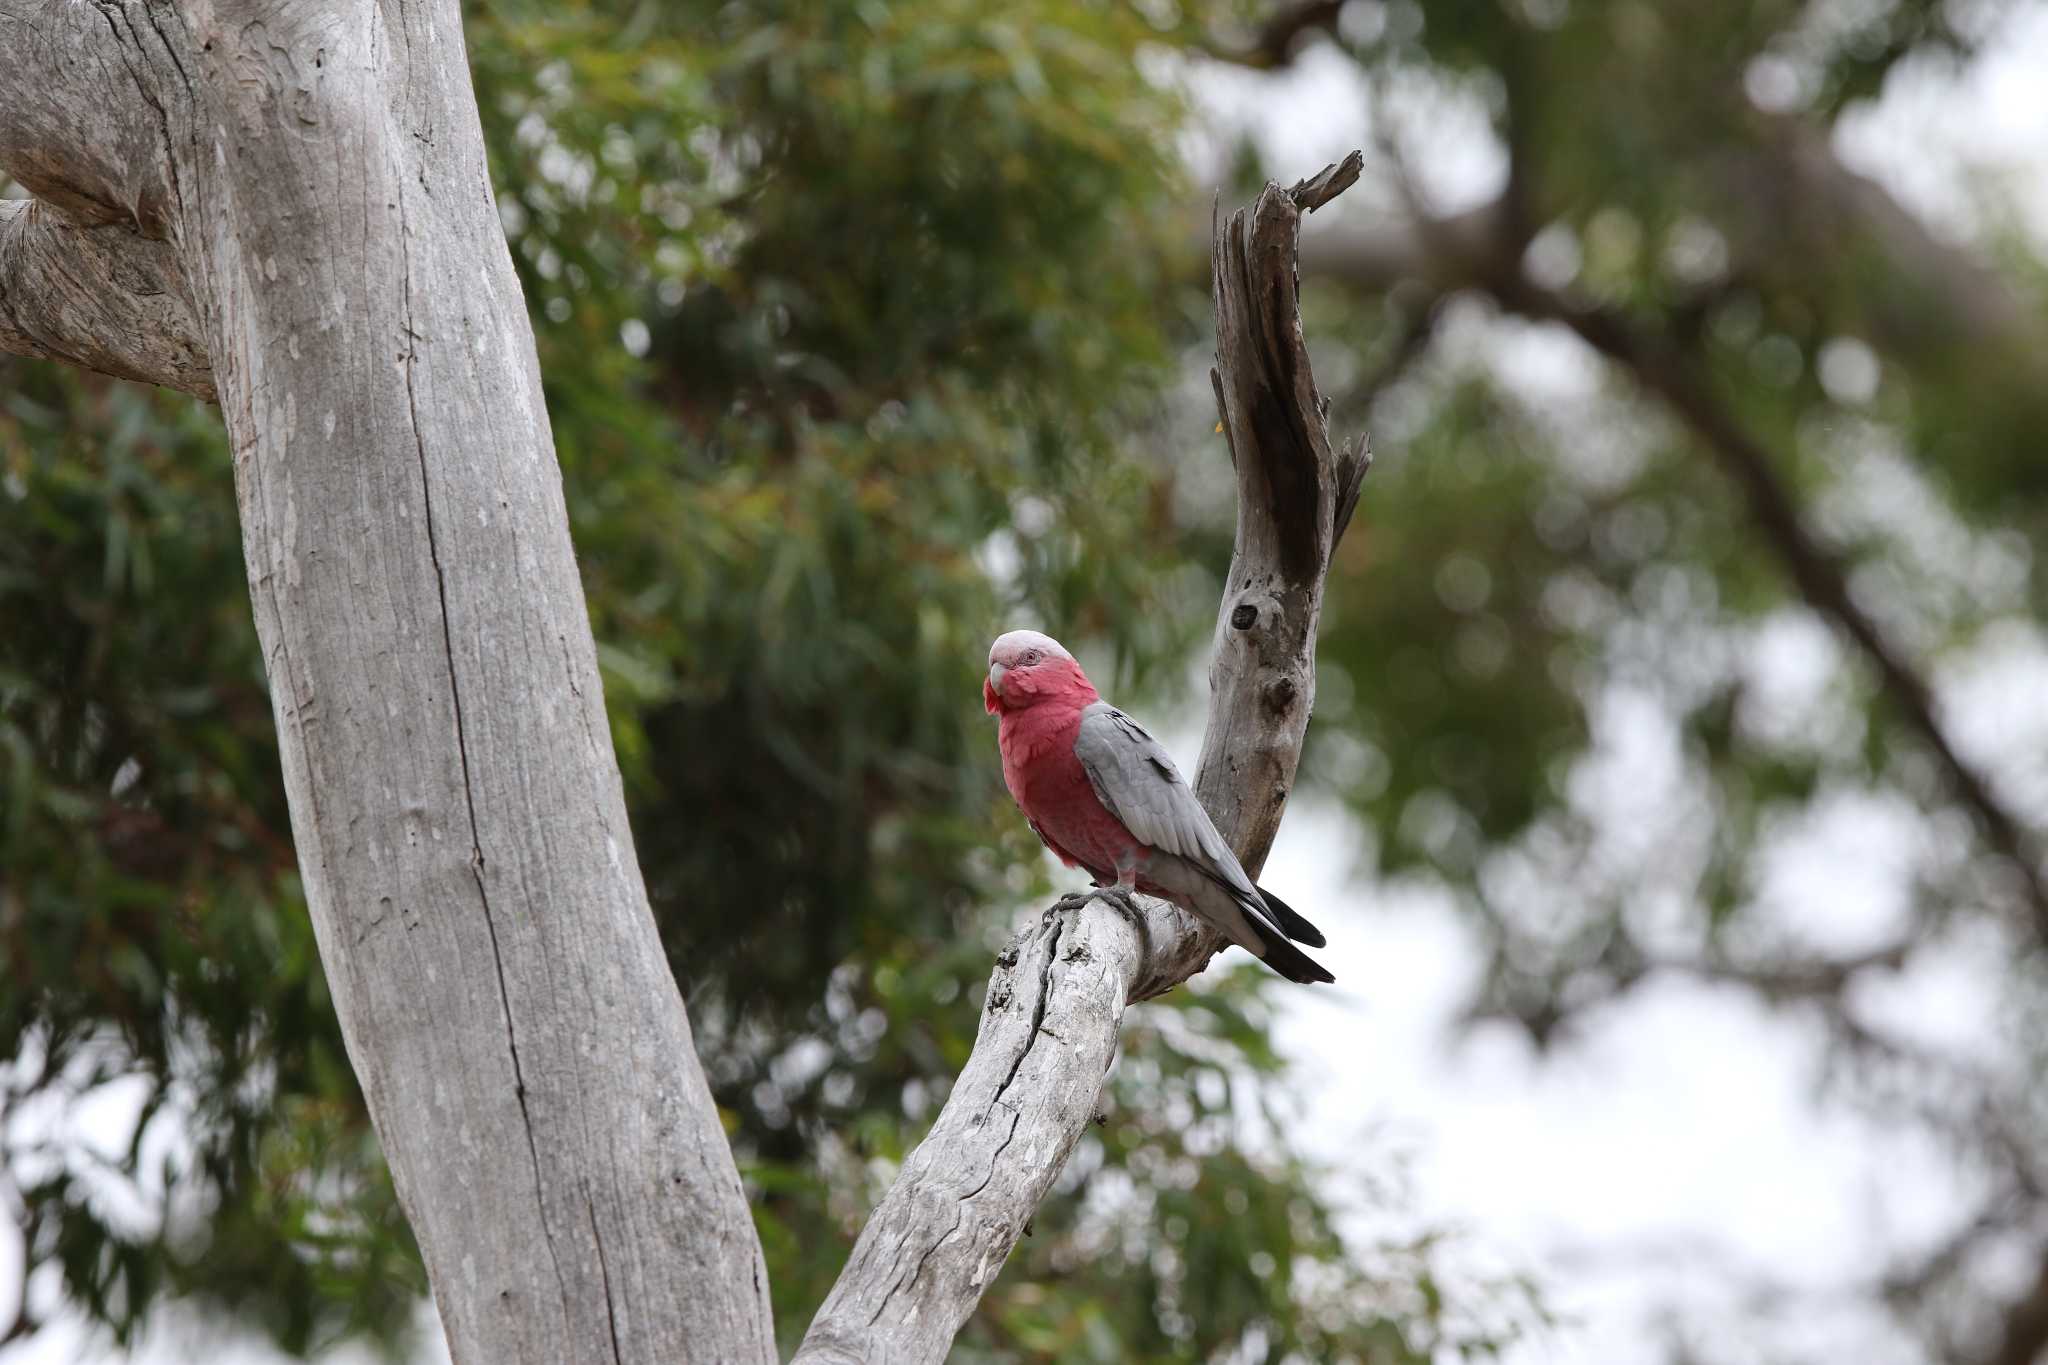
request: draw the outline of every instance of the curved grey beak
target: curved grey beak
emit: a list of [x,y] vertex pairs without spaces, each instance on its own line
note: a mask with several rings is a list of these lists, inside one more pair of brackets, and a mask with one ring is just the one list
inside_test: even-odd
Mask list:
[[1000,695],[1002,689],[1002,682],[1008,670],[1003,664],[992,662],[989,667],[988,680],[992,688]]

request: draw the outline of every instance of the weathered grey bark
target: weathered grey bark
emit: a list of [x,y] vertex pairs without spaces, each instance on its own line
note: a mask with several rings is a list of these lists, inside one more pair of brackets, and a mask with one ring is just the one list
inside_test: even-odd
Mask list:
[[176,251],[166,243],[151,241],[118,224],[81,226],[33,199],[0,201],[0,352],[56,359],[102,373],[180,389],[210,401],[215,398],[210,361],[188,298]]
[[[1093,1116],[1126,1005],[1161,994],[1204,968],[1225,941],[1170,905],[1143,900],[1138,923],[1098,901],[1055,905],[1006,949],[990,982],[975,1048],[939,1117],[875,1212],[794,1359],[802,1365],[915,1365],[942,1360]],[[1238,528],[1211,661],[1209,722],[1195,786],[1218,827],[1254,874],[1267,855],[1292,784],[1314,696],[1314,644],[1327,565],[1357,498],[1367,461],[1365,448],[1331,447],[1296,310],[1296,245],[1302,211],[1319,207],[1356,179],[1361,158],[1354,156],[1288,191],[1269,184],[1253,207],[1215,225],[1213,248],[1218,341],[1215,387],[1237,475]]]
[[[767,1361],[775,1355],[759,1244],[642,888],[612,748],[527,316],[495,210],[455,0],[0,0],[0,165],[44,202],[2,218],[0,345],[218,395],[232,443],[248,570],[305,888],[341,1022],[458,1362]],[[93,274],[114,287],[95,313],[73,308]]]

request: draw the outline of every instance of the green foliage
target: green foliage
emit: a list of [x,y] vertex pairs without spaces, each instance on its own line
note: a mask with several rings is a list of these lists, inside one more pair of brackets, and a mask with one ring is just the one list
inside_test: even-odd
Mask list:
[[[0,428],[7,534],[0,538],[0,737],[6,748],[0,887],[0,1051],[15,1061],[0,1077],[5,1148],[0,1187],[20,1209],[31,1264],[61,1265],[66,1291],[124,1340],[159,1294],[197,1295],[241,1308],[292,1350],[348,1333],[388,1334],[424,1286],[340,1042],[298,886],[260,660],[249,618],[230,473],[213,415],[179,399],[20,364]],[[126,1148],[79,1143],[66,1119],[89,1096],[107,1114],[137,1113]]]

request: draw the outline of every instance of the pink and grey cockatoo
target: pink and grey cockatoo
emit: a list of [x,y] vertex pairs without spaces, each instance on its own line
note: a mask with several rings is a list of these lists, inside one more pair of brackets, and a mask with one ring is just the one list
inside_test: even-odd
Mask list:
[[999,717],[998,741],[1006,784],[1036,834],[1066,865],[1084,868],[1099,886],[1126,899],[1133,890],[1171,901],[1206,922],[1294,982],[1333,982],[1333,976],[1288,940],[1324,947],[1324,935],[1291,908],[1252,882],[1163,748],[1130,717],[1103,701],[1071,654],[1055,640],[1039,632],[1018,629],[1000,636],[991,648],[983,698],[988,712]]

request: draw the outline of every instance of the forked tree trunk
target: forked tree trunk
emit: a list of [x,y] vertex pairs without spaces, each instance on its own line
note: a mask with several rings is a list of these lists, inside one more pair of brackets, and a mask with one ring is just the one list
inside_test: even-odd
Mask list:
[[[463,1362],[766,1362],[776,1356],[761,1249],[648,908],[622,800],[527,315],[495,211],[455,0],[0,0],[0,163],[38,202],[0,206],[0,347],[217,398],[231,436],[246,558],[304,885],[347,1042],[457,1360]],[[885,1365],[941,1360],[1092,1114],[1123,1009],[1198,972],[1221,944],[1170,907],[1150,906],[1144,933],[1097,905],[1049,915],[1000,961],[975,1052],[941,1117],[868,1228],[799,1356]],[[1297,218],[1356,178],[1357,158],[1290,192],[1273,187],[1218,232],[1219,395],[1240,481],[1239,543],[1221,618],[1200,792],[1250,867],[1264,857],[1292,779],[1313,694],[1314,630],[1328,558],[1356,497],[1364,453],[1330,448],[1293,305]]]

